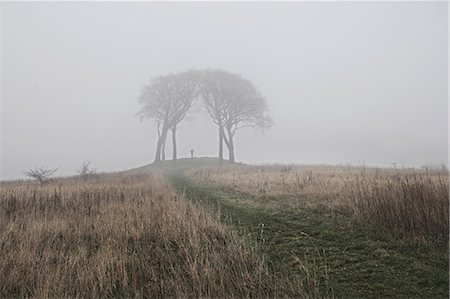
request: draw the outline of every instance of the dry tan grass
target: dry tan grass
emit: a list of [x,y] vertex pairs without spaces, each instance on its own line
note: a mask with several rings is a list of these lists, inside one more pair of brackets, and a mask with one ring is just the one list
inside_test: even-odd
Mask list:
[[402,238],[405,237],[416,240],[433,240],[448,237],[449,199],[448,171],[408,169],[383,169],[377,168],[333,166],[259,166],[227,165],[229,166],[201,168],[187,171],[191,178],[198,182],[210,184],[230,191],[249,195],[259,201],[269,205],[291,209],[312,208],[330,212],[339,211],[353,215],[363,223],[368,223],[385,233]]
[[448,240],[449,228],[449,181],[448,172],[409,171],[398,172],[394,175],[372,177],[363,174],[357,178],[357,182],[352,187],[352,200],[355,213],[361,222],[369,223],[388,235],[400,238],[406,238],[423,243],[436,240]]
[[302,291],[292,283],[271,273],[263,257],[245,241],[241,239],[229,228],[220,223],[219,218],[176,193],[163,180],[159,174],[130,176],[102,175],[86,181],[79,179],[59,179],[42,186],[29,182],[0,183],[0,297],[137,297],[242,297],[253,296],[260,297],[287,296],[302,297]]
[[361,169],[352,167],[314,166],[261,166],[227,165],[220,167],[211,167],[195,169],[188,171],[189,176],[198,182],[203,182],[232,191],[249,195],[254,197],[259,201],[279,207],[284,205],[290,208],[297,208],[307,206],[316,207],[321,204],[325,208],[347,207],[351,200],[351,187],[361,173]]

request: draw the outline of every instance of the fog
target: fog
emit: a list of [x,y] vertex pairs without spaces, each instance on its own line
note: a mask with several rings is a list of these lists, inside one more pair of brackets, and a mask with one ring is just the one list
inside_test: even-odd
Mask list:
[[[222,3],[200,2],[195,3],[55,2],[2,2],[1,179],[22,178],[24,170],[37,164],[58,168],[57,175],[72,175],[84,159],[92,161],[92,166],[101,171],[112,171],[128,169],[151,163],[154,157],[157,135],[156,126],[152,120],[140,121],[136,114],[140,108],[137,100],[142,86],[158,75],[194,68],[218,68],[241,75],[251,80],[267,100],[268,109],[273,119],[273,126],[264,132],[244,128],[236,133],[236,159],[246,163],[359,164],[388,166],[394,163],[410,166],[419,166],[431,163],[448,163],[448,22],[446,2],[382,2]],[[218,139],[216,127],[205,113],[195,113],[181,123],[178,133],[178,157],[188,157],[193,147],[196,156],[217,156]],[[170,158],[171,145],[168,139],[167,154]]]

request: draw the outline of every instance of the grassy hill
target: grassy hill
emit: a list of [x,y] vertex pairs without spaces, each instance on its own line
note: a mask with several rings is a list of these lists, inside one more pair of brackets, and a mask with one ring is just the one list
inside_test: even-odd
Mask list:
[[[192,168],[204,167],[211,166],[219,166],[219,159],[215,157],[196,157],[194,158],[181,158],[174,161],[172,160],[167,160],[149,164],[123,172],[125,174],[133,175],[134,174],[147,174],[155,170],[182,170]],[[229,164],[229,161],[224,161],[223,164]]]
[[448,172],[400,169],[386,169],[334,166],[253,166],[225,162],[220,164],[218,158],[202,157],[161,161],[119,173],[94,175],[89,177],[56,178],[45,184],[30,181],[2,183],[0,189],[0,297],[227,297],[390,298],[448,298]]

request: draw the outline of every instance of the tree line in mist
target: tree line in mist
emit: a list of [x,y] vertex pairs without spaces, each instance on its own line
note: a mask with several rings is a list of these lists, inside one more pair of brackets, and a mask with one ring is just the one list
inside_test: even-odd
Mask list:
[[177,149],[176,134],[178,126],[188,114],[193,114],[193,107],[198,104],[207,112],[213,122],[217,126],[219,146],[218,153],[219,161],[223,162],[223,154],[224,143],[228,151],[229,162],[235,162],[234,144],[234,137],[238,129],[245,127],[253,127],[259,129],[264,129],[270,127],[272,122],[267,110],[266,101],[251,81],[237,74],[218,69],[207,69],[205,70],[189,70],[173,74],[162,75],[154,78],[147,84],[143,86],[139,101],[142,107],[138,113],[142,119],[149,118],[155,121],[158,134],[154,163],[165,159],[165,147],[168,135],[171,134],[173,150],[173,160],[177,160]]

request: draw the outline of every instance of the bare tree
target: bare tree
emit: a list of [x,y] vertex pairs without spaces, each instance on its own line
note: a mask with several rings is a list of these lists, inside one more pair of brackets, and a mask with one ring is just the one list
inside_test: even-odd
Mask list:
[[201,75],[200,92],[203,98],[205,106],[214,123],[218,126],[219,136],[219,160],[223,161],[223,144],[224,142],[229,150],[229,162],[235,162],[234,145],[234,137],[237,130],[244,127],[252,127],[260,129],[269,128],[272,122],[268,114],[265,98],[261,96],[251,81],[243,78],[241,76],[221,70],[210,69],[202,72]]
[[219,144],[219,161],[222,162],[223,160],[223,136],[224,132],[223,127],[223,123],[225,111],[225,105],[226,101],[225,99],[227,91],[224,84],[225,78],[224,78],[228,73],[221,72],[216,70],[207,70],[199,72],[199,81],[200,93],[203,99],[204,105],[209,115],[214,123],[218,126]]
[[161,76],[153,79],[149,84],[144,86],[140,97],[139,102],[143,105],[142,109],[138,112],[142,118],[150,118],[156,121],[158,129],[158,139],[155,157],[155,162],[160,161],[163,154],[165,144],[169,130],[172,132],[173,160],[177,160],[177,155],[176,132],[178,124],[184,119],[191,108],[197,95],[197,83],[194,71],[186,71],[181,73]]
[[77,171],[78,176],[79,176],[84,180],[86,180],[96,174],[96,170],[90,166],[91,162],[89,161],[83,161],[82,165],[80,167]]
[[158,137],[155,158],[155,162],[160,161],[161,159],[161,152],[162,148],[165,143],[169,126],[169,115],[171,108],[169,102],[165,100],[165,96],[167,87],[164,85],[165,77],[160,76],[154,79],[147,85],[143,86],[139,101],[143,106],[138,113],[140,115],[141,119],[148,118],[154,119],[157,125]]
[[57,171],[57,167],[56,169],[51,169],[47,167],[43,166],[40,167],[36,166],[33,168],[31,168],[24,172],[25,175],[31,178],[36,179],[39,183],[44,184],[50,181],[51,176]]

